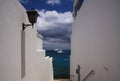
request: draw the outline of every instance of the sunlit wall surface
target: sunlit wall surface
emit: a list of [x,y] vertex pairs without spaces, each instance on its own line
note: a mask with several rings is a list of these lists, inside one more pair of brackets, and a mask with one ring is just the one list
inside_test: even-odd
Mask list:
[[[42,36],[38,36],[36,26],[36,24],[35,24],[33,29],[31,26],[26,28],[23,32],[22,28],[22,24],[23,22],[28,24],[28,18],[26,14],[26,10],[23,7],[19,2],[18,0],[0,0],[0,81],[53,81],[53,73],[52,62],[52,58],[47,57],[46,59],[45,54],[45,50],[42,49]],[[39,46],[37,45],[40,44]]]

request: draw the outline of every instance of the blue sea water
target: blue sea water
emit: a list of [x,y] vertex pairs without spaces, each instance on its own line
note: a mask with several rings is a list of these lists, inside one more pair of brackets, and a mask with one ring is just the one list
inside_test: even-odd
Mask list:
[[54,78],[69,78],[70,70],[70,50],[63,50],[63,52],[61,53],[57,53],[57,51],[51,50],[47,50],[46,52],[46,56],[54,57],[53,58],[53,68],[54,74]]

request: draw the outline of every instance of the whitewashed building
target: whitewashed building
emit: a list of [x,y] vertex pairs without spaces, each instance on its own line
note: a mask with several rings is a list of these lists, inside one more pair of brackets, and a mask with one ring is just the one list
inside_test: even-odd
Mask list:
[[45,57],[45,50],[42,49],[42,39],[43,37],[37,33],[36,25],[35,23],[34,28],[30,27],[27,27],[23,32],[22,27],[22,23],[27,23],[28,25],[28,18],[26,14],[26,10],[23,7],[19,2],[19,0],[0,0],[0,81],[53,81],[53,71],[52,62],[52,58],[48,57]]
[[120,0],[84,0],[84,1],[81,8],[78,12],[73,24],[72,30],[71,43],[71,51],[70,70],[70,77],[71,81],[120,81]]

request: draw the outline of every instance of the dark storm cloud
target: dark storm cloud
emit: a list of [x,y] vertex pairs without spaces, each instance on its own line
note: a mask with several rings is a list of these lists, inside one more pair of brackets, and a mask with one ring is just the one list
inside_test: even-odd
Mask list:
[[41,15],[42,16],[38,18],[38,33],[42,34],[44,37],[44,47],[47,48],[51,48],[49,47],[53,48],[57,47],[66,48],[70,48],[70,40],[71,30],[72,20],[73,22],[72,18],[72,14],[71,12],[59,13],[55,11],[49,11],[45,12],[44,10],[39,12]]
[[[59,27],[55,28],[51,28],[53,27],[50,28],[46,30],[39,30],[37,31],[45,37],[44,40],[49,40],[47,41],[53,42],[66,43],[70,43],[70,36],[71,30],[70,32],[70,27],[68,28],[69,27],[61,28]],[[54,40],[51,40],[52,39]]]

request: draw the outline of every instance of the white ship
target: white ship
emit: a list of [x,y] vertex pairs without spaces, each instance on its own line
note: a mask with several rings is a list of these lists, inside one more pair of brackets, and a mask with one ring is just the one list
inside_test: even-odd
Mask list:
[[56,52],[59,53],[63,53],[62,49],[61,48]]
[[60,49],[56,48],[55,47],[54,51],[58,51]]
[[56,51],[58,53],[63,53],[63,50],[61,48],[57,48],[53,50]]

